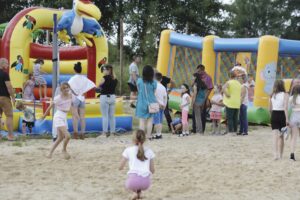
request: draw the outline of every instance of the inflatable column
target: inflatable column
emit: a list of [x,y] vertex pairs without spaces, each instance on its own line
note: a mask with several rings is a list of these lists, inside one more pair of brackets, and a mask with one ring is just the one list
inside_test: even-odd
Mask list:
[[202,59],[202,63],[205,67],[205,71],[212,77],[213,84],[214,82],[216,70],[216,53],[214,50],[214,39],[219,37],[211,35],[203,38],[203,42]]
[[279,45],[279,39],[273,36],[262,36],[259,42],[257,62],[256,77],[255,79],[256,81],[254,96],[254,106],[261,107],[268,107],[269,103],[269,97],[272,92],[274,83],[276,79],[277,65]]
[[171,61],[170,54],[171,56],[171,47],[170,42],[169,44],[171,30],[166,30],[162,31],[160,39],[160,44],[159,48],[158,57],[157,67],[158,71],[162,73],[163,75],[167,75],[169,76],[172,74],[168,74],[169,64]]

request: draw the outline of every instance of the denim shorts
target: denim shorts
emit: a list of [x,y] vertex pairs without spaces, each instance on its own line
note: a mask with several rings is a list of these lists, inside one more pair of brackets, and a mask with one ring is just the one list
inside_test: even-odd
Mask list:
[[164,110],[160,109],[158,113],[155,113],[153,119],[153,123],[154,125],[158,124],[162,124],[163,118]]
[[85,101],[81,101],[77,98],[76,97],[74,101],[73,99],[72,106],[74,107],[81,108],[85,108]]

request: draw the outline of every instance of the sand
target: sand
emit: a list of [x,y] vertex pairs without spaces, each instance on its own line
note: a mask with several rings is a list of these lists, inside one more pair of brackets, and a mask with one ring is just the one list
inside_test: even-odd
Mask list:
[[[153,176],[151,188],[143,194],[145,199],[156,200],[162,199],[166,200],[201,199],[240,199],[290,199],[295,200],[300,198],[300,146],[296,153],[297,162],[289,161],[289,146],[286,146],[283,160],[273,161],[271,132],[269,127],[260,127],[256,130],[251,132],[249,136],[234,137],[230,136],[203,136],[197,135],[181,138],[165,133],[162,140],[148,142],[147,146],[151,147],[156,155],[155,164],[156,172]],[[35,139],[27,140],[22,147],[14,146],[12,142],[0,142],[0,200],[28,199],[33,200],[76,199],[91,200],[98,199],[102,200],[123,199],[129,199],[134,195],[124,189],[127,169],[122,171],[118,170],[121,154],[125,147],[131,145],[131,135],[109,137],[89,138],[83,141],[77,140],[70,140],[69,151],[72,157],[70,160],[64,160],[61,151],[61,145],[56,151],[52,159],[44,158],[51,145],[51,140],[41,139]]]

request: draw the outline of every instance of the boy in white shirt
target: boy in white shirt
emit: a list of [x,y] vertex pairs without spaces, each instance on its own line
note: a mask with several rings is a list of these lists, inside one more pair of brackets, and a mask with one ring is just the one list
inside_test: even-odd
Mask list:
[[156,130],[156,135],[151,138],[155,139],[162,139],[162,133],[161,135],[162,129],[162,124],[164,112],[164,110],[167,104],[167,92],[165,87],[160,83],[162,79],[162,75],[161,73],[157,73],[155,74],[155,78],[157,81],[157,87],[155,93],[156,99],[160,106],[160,108],[159,112],[154,115],[153,122],[154,125]]

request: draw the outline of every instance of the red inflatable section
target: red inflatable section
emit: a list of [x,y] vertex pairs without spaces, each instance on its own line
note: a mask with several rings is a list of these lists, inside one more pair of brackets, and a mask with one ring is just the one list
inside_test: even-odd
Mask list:
[[[34,89],[34,96],[36,100],[37,100],[41,99],[39,97],[39,88],[37,87],[35,88]],[[52,88],[47,88],[47,97],[52,97]],[[42,87],[42,95],[44,95],[44,91]]]
[[[69,47],[60,47],[59,50],[59,56],[60,60],[74,60],[87,59],[87,48],[85,47],[76,46],[73,46]],[[49,60],[52,60],[52,46],[48,46],[34,43],[31,43],[30,46],[30,58],[41,58]]]

